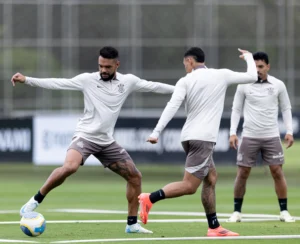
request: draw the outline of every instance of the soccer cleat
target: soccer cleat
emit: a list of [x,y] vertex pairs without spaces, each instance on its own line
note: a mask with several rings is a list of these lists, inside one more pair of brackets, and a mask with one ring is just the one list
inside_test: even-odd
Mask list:
[[153,204],[151,202],[149,197],[150,195],[150,193],[143,193],[141,194],[140,194],[138,198],[139,198],[140,207],[140,211],[139,215],[141,220],[144,224],[147,224],[148,216],[148,214]]
[[228,220],[225,221],[227,222],[241,222],[242,217],[240,212],[235,211],[234,213],[233,211],[233,213]]
[[221,226],[220,226],[217,228],[213,229],[209,228],[207,234],[208,237],[216,237],[233,236],[239,236],[239,234],[226,229]]
[[24,213],[33,212],[39,205],[39,204],[34,198],[33,196],[25,205],[24,204],[20,210],[20,216],[22,217]]
[[291,216],[287,210],[283,210],[285,211],[281,211],[280,214],[280,221],[285,222],[295,222],[295,219]]
[[153,232],[144,228],[138,223],[131,225],[127,225],[125,229],[125,233],[139,233],[148,234],[152,234]]

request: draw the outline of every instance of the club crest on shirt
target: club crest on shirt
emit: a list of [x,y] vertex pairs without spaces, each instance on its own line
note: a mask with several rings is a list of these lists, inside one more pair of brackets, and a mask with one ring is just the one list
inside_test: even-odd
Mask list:
[[268,93],[268,95],[273,95],[274,93],[275,92],[273,87],[268,87],[270,88],[266,88],[266,89]]
[[123,93],[125,90],[123,82],[122,84],[121,82],[118,86],[118,91],[121,93]]

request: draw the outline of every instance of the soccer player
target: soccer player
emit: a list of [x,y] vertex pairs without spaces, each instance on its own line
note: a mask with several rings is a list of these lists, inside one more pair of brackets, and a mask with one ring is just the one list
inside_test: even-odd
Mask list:
[[[237,160],[238,166],[234,189],[234,212],[226,222],[240,222],[242,205],[246,189],[246,183],[251,171],[251,167],[255,166],[257,156],[260,151],[264,165],[268,165],[275,184],[275,190],[278,198],[280,209],[280,220],[286,222],[296,222],[289,213],[287,207],[287,186],[282,167],[284,160],[284,156],[280,138],[277,119],[278,117],[278,106],[280,106],[286,130],[285,140],[287,148],[291,147],[294,141],[293,136],[291,106],[286,88],[282,81],[268,74],[270,67],[268,55],[263,52],[258,52],[253,55],[256,65],[258,76],[258,80],[253,84],[239,85],[236,91],[232,107],[230,137],[230,146],[236,150],[238,147]],[[239,145],[236,133],[242,111],[244,114],[244,121],[242,135],[242,139]]]
[[220,226],[216,215],[215,198],[215,186],[217,179],[217,174],[213,159],[213,151],[217,138],[223,109],[226,90],[229,85],[236,83],[248,83],[257,81],[257,75],[252,54],[247,51],[238,49],[241,53],[240,57],[246,60],[248,68],[246,73],[238,72],[234,72],[228,69],[214,69],[205,67],[205,55],[202,49],[197,47],[192,47],[184,55],[183,63],[188,74],[177,82],[173,95],[162,114],[156,127],[148,139],[150,143],[157,143],[159,136],[165,127],[172,118],[184,100],[187,116],[181,135],[182,145],[186,154],[185,173],[182,181],[170,183],[157,191],[150,193],[143,193],[139,196],[140,206],[140,218],[145,225],[148,219],[148,214],[153,204],[160,200],[167,198],[173,198],[195,193],[203,181],[202,196],[202,202],[206,214],[209,228],[206,236],[237,236],[237,233],[227,230]]
[[46,79],[27,77],[19,73],[14,74],[11,80],[14,86],[16,82],[33,86],[51,89],[78,90],[84,93],[84,105],[85,105],[83,117],[79,120],[71,143],[67,151],[64,165],[54,170],[45,183],[33,197],[21,208],[20,212],[21,216],[26,212],[30,212],[37,208],[42,202],[44,198],[50,191],[64,182],[66,178],[75,173],[91,154],[95,156],[103,165],[122,177],[127,181],[127,190],[126,195],[128,203],[128,214],[127,225],[125,229],[125,233],[153,233],[140,226],[137,222],[138,206],[139,208],[138,196],[141,192],[141,175],[130,156],[124,148],[117,144],[113,137],[114,127],[123,104],[130,93],[135,91],[140,92],[152,92],[166,94],[171,94],[174,90],[174,86],[156,82],[152,82],[141,79],[131,74],[122,74],[116,71],[121,63],[118,59],[118,51],[112,47],[103,47],[100,51],[98,60],[99,72],[89,73],[84,73],[70,79],[62,79],[52,78]]

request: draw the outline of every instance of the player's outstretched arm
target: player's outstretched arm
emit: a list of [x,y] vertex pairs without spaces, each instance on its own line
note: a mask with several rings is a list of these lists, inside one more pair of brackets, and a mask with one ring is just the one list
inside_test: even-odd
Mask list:
[[160,135],[163,130],[176,113],[184,100],[186,95],[186,87],[184,83],[184,78],[178,81],[175,87],[175,89],[170,101],[169,101],[162,114],[153,132],[149,137],[147,141],[153,144],[157,143]]
[[162,83],[158,82],[149,81],[141,79],[137,77],[136,78],[138,79],[135,85],[135,91],[140,92],[151,92],[165,94],[170,94],[174,92],[174,90],[175,86]]
[[16,83],[22,83],[35,87],[39,87],[48,89],[69,90],[82,90],[82,82],[85,78],[87,74],[82,74],[77,76],[70,79],[60,78],[36,78],[25,76],[21,73],[17,73],[12,76],[11,81],[14,87]]
[[234,84],[241,84],[252,83],[256,81],[257,81],[258,77],[256,67],[255,61],[254,61],[252,53],[248,51],[240,49],[238,49],[241,54],[239,57],[245,60],[247,64],[247,71],[245,72],[235,72],[228,69],[223,69],[224,80],[229,84],[227,85]]

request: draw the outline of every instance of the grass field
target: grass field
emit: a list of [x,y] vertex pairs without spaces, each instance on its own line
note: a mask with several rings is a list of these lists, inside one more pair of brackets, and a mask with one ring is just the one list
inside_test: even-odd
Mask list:
[[[83,167],[60,187],[49,194],[37,211],[43,214],[48,222],[45,233],[36,238],[27,237],[21,231],[18,223],[20,219],[18,212],[20,208],[31,196],[35,194],[54,167],[39,167],[23,164],[0,164],[0,242],[7,242],[20,243],[16,240],[43,243],[60,243],[57,241],[85,240],[80,243],[98,243],[120,243],[134,237],[135,243],[202,243],[220,243],[221,240],[199,240],[195,238],[206,237],[207,225],[200,200],[200,189],[195,195],[161,201],[153,207],[149,222],[145,227],[151,230],[155,233],[150,235],[132,234],[124,234],[127,205],[125,197],[125,181],[118,176],[100,167],[89,166]],[[240,233],[242,237],[247,236],[263,236],[253,240],[238,239],[232,240],[222,240],[223,243],[300,243],[300,239],[281,239],[277,237],[270,240],[260,238],[272,235],[300,235],[300,219],[295,223],[281,223],[277,219],[260,216],[255,218],[245,217],[249,222],[235,223],[226,223],[225,218],[233,211],[233,186],[236,170],[235,166],[217,167],[220,176],[217,185],[217,208],[220,222],[224,226]],[[253,169],[248,185],[243,207],[243,214],[279,215],[279,208],[271,177],[261,166]],[[300,181],[300,164],[298,158],[300,145],[298,141],[294,147],[286,151],[286,164],[284,168],[289,188],[289,210],[292,215],[300,217],[300,195],[299,191]],[[143,191],[149,192],[160,188],[167,183],[181,179],[183,172],[183,166],[165,166],[140,164],[136,162],[143,175]],[[58,223],[66,220],[70,223]],[[250,221],[258,218],[259,222]],[[154,213],[162,211],[171,213]],[[109,213],[100,210],[113,211]],[[139,238],[154,238],[146,240]],[[153,240],[159,237],[163,240]],[[63,212],[68,208],[70,212]],[[178,239],[188,237],[187,240]]]

